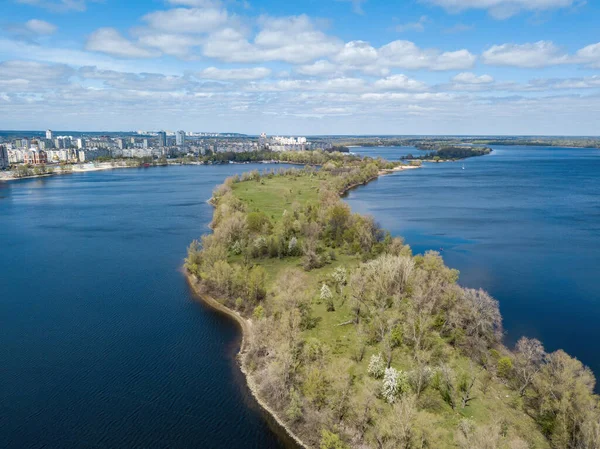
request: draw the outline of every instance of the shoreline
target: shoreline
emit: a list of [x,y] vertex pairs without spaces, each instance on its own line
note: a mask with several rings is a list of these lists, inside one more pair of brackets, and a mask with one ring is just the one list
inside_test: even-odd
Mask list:
[[[63,171],[59,169],[51,173],[47,173],[21,177],[16,177],[13,175],[8,175],[9,172],[0,173],[0,182],[6,182],[31,179],[50,177],[66,175],[77,173],[82,173],[102,171],[115,169],[136,168],[150,168],[155,166],[146,167],[140,166],[116,165],[113,166],[110,162],[103,162],[96,165],[92,163],[77,164],[73,165],[71,170]],[[53,168],[55,166],[49,166]]]
[[248,389],[253,398],[260,407],[273,421],[286,436],[292,440],[299,448],[310,449],[293,431],[274,410],[270,407],[268,403],[260,397],[254,378],[244,362],[244,356],[246,348],[248,332],[252,325],[251,320],[243,318],[239,313],[225,306],[215,299],[201,292],[199,286],[200,282],[197,277],[183,268],[186,279],[194,294],[194,296],[207,306],[216,311],[223,314],[236,322],[241,331],[241,340],[239,352],[236,354],[237,364],[246,381]]

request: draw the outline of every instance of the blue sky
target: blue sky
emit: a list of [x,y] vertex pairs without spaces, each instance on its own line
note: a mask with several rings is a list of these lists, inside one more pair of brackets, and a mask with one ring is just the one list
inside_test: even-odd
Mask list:
[[0,22],[0,122],[5,129],[150,130],[157,129],[282,134],[495,134],[598,135],[600,116],[600,6],[598,2],[575,0],[310,0],[306,1],[242,0],[3,0]]

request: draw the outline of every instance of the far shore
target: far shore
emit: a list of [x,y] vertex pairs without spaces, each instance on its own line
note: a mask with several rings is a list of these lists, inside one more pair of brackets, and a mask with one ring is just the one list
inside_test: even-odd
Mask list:
[[65,175],[76,173],[92,172],[124,168],[141,168],[138,166],[131,166],[124,164],[114,165],[110,162],[93,163],[89,162],[89,163],[76,164],[71,166],[71,169],[62,171],[60,167],[48,166],[54,168],[53,173],[38,174],[22,177],[15,177],[11,171],[0,172],[0,181],[10,181],[24,179],[29,179]]

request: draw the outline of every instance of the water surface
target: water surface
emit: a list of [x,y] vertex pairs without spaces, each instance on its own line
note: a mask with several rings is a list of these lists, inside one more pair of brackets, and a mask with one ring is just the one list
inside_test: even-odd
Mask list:
[[0,300],[0,448],[278,448],[283,446],[249,396],[233,358],[239,346],[239,332],[232,321],[195,301],[180,270],[188,243],[207,230],[213,209],[206,202],[215,186],[228,175],[266,166],[228,165],[115,170],[0,183],[0,269],[2,286]]
[[[540,338],[548,350],[562,348],[587,364],[600,376],[600,355],[596,342],[600,341],[600,222],[600,150],[541,147],[510,147],[494,146],[493,154],[459,162],[438,164],[428,163],[421,169],[386,176],[350,192],[347,199],[354,211],[371,214],[393,234],[404,236],[416,253],[431,249],[441,251],[447,264],[461,271],[460,283],[466,286],[486,289],[499,300],[507,334],[507,343],[511,344],[522,335]],[[355,149],[356,153],[373,155],[373,149]]]

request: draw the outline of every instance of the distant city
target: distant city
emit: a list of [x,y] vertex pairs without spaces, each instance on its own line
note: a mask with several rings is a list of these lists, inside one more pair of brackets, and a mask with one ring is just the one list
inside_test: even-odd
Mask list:
[[267,136],[264,132],[258,137],[252,137],[240,134],[229,134],[176,131],[164,131],[152,132],[139,130],[135,133],[112,133],[105,135],[97,133],[78,133],[74,135],[63,135],[47,129],[44,133],[22,132],[4,133],[0,138],[0,169],[5,169],[15,165],[70,164],[122,158],[170,158],[186,156],[201,156],[217,153],[239,153],[266,150],[280,152],[284,151],[327,150],[332,148],[331,142],[321,139],[309,142],[306,137],[291,137]]

